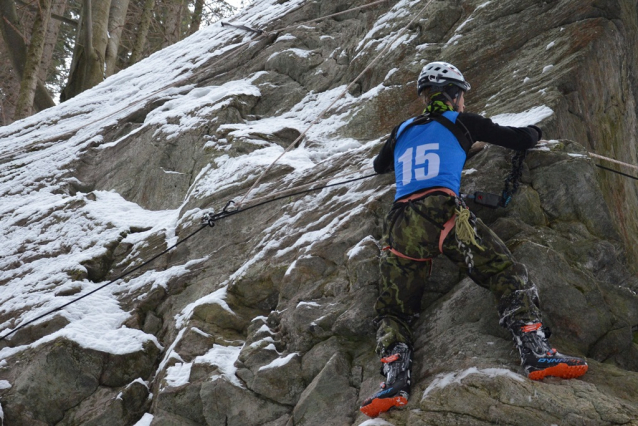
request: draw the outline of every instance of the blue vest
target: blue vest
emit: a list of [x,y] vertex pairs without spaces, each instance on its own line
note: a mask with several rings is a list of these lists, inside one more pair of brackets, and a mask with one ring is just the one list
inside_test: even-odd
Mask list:
[[[396,193],[395,200],[418,191],[433,187],[442,187],[449,188],[459,195],[460,189],[461,175],[466,159],[466,154],[456,137],[442,125],[436,122],[412,126],[404,132],[405,127],[415,119],[412,118],[401,124],[397,133],[397,139],[394,150],[394,165],[396,181]],[[458,112],[447,111],[442,115],[454,123],[458,116]]]

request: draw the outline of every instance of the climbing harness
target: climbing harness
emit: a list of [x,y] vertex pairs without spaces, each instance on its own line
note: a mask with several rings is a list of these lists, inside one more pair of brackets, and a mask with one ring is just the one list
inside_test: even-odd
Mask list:
[[503,190],[501,196],[487,192],[477,191],[472,195],[467,195],[463,198],[471,199],[477,204],[486,206],[492,208],[507,207],[511,201],[513,196],[518,190],[520,184],[520,180],[523,172],[523,163],[528,151],[517,151],[512,157],[512,168],[508,176],[506,177]]
[[[443,254],[443,243],[454,227],[455,232],[455,237],[460,250],[464,253],[464,258],[470,272],[473,270],[473,256],[471,250],[472,244],[483,252],[484,248],[480,244],[481,239],[476,228],[476,216],[470,211],[461,198],[456,195],[453,191],[447,188],[433,188],[416,193],[404,198],[395,201],[395,206],[410,205],[416,201],[437,193],[444,194],[454,198],[455,202],[455,213],[442,225],[441,225],[417,209],[413,209],[418,214],[441,230],[439,238],[439,251]],[[422,262],[429,262],[430,274],[432,270],[432,258],[415,258],[408,256],[393,247],[392,234],[392,230],[394,226],[394,221],[390,226],[389,233],[389,245],[381,249],[387,251],[401,258],[413,261]]]
[[[285,149],[282,153],[258,178],[238,203],[228,202],[222,211],[216,214],[212,213],[205,214],[200,227],[191,234],[139,266],[90,292],[23,324],[1,337],[0,341],[26,326],[66,307],[110,285],[147,265],[192,237],[208,226],[213,227],[216,221],[280,199],[350,182],[375,176],[377,173],[347,181],[306,190],[296,193],[274,198],[267,201],[242,208],[243,202],[260,181],[281,157],[304,138],[309,129],[320,121],[325,113],[335,105],[337,101],[347,94],[356,82],[360,80],[367,71],[382,57],[419,17],[426,9],[432,0],[428,1],[418,14],[404,27],[400,30],[391,43],[386,46],[374,59],[345,89],[326,109],[319,114],[303,133]],[[180,82],[174,82],[132,103],[136,104],[171,87],[177,86]],[[36,143],[42,143],[60,139],[64,137],[71,137],[81,129],[77,129]],[[254,40],[250,40],[238,45],[233,53],[244,50],[249,47]],[[127,107],[89,123],[94,124],[114,115],[133,105],[129,103]],[[262,31],[246,27],[226,23],[227,25],[244,30],[255,32]],[[359,9],[382,3],[387,0],[372,3],[352,9]],[[228,55],[223,54],[212,66],[216,65],[226,59]],[[261,37],[271,32],[261,32],[257,37]],[[229,209],[231,204],[237,205],[233,210]],[[338,14],[345,13],[350,11],[343,11]],[[193,75],[205,72],[203,70]],[[9,155],[16,153],[12,151]]]

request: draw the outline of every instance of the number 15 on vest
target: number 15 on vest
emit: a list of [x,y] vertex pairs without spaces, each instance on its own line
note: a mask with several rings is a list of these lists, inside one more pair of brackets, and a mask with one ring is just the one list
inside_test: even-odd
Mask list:
[[440,171],[440,158],[437,152],[439,149],[439,143],[430,143],[416,146],[416,155],[413,156],[414,148],[408,148],[397,160],[402,166],[402,181],[403,185],[407,185],[415,179],[418,181],[427,180],[438,176]]

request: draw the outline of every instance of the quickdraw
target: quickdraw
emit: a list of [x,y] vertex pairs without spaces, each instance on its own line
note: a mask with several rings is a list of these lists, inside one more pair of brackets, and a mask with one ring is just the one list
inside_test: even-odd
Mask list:
[[202,225],[207,225],[211,227],[215,227],[215,221],[227,217],[239,211],[237,209],[233,210],[228,210],[231,204],[235,204],[233,200],[229,200],[221,212],[217,213],[210,212],[203,215],[201,221]]

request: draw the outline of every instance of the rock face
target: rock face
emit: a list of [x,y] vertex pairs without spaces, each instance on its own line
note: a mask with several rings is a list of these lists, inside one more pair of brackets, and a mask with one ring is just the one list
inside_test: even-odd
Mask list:
[[[559,351],[587,357],[591,369],[581,380],[533,382],[524,377],[507,332],[499,327],[494,298],[443,258],[437,258],[422,303],[423,312],[415,328],[414,388],[408,407],[383,414],[385,422],[368,423],[357,407],[382,381],[374,351],[373,304],[377,296],[379,242],[382,222],[393,198],[392,176],[379,176],[284,199],[225,218],[124,279],[16,332],[0,342],[0,417],[5,425],[190,425],[285,426],[385,424],[400,425],[638,425],[638,187],[633,180],[597,168],[588,151],[637,164],[638,10],[635,2],[607,0],[398,1],[369,5],[362,1],[258,0],[234,21],[268,31],[259,36],[231,27],[211,27],[115,76],[86,94],[0,131],[3,253],[0,274],[2,335],[48,311],[104,285],[198,230],[204,211],[221,211],[230,199],[248,208],[269,196],[319,180],[333,183],[370,174],[371,161],[394,124],[420,112],[415,79],[424,63],[441,59],[457,64],[474,88],[468,93],[468,109],[512,125],[538,124],[550,141],[527,153],[521,187],[508,208],[495,210],[469,205],[507,244],[539,288],[544,315]],[[477,147],[466,164],[462,192],[500,191],[513,153],[496,146]],[[389,43],[392,48],[369,69],[365,69]],[[315,22],[308,21],[361,6],[367,6]],[[345,87],[365,70],[361,77],[342,98]],[[247,192],[280,154],[254,190]],[[283,154],[307,130],[305,138]]]

